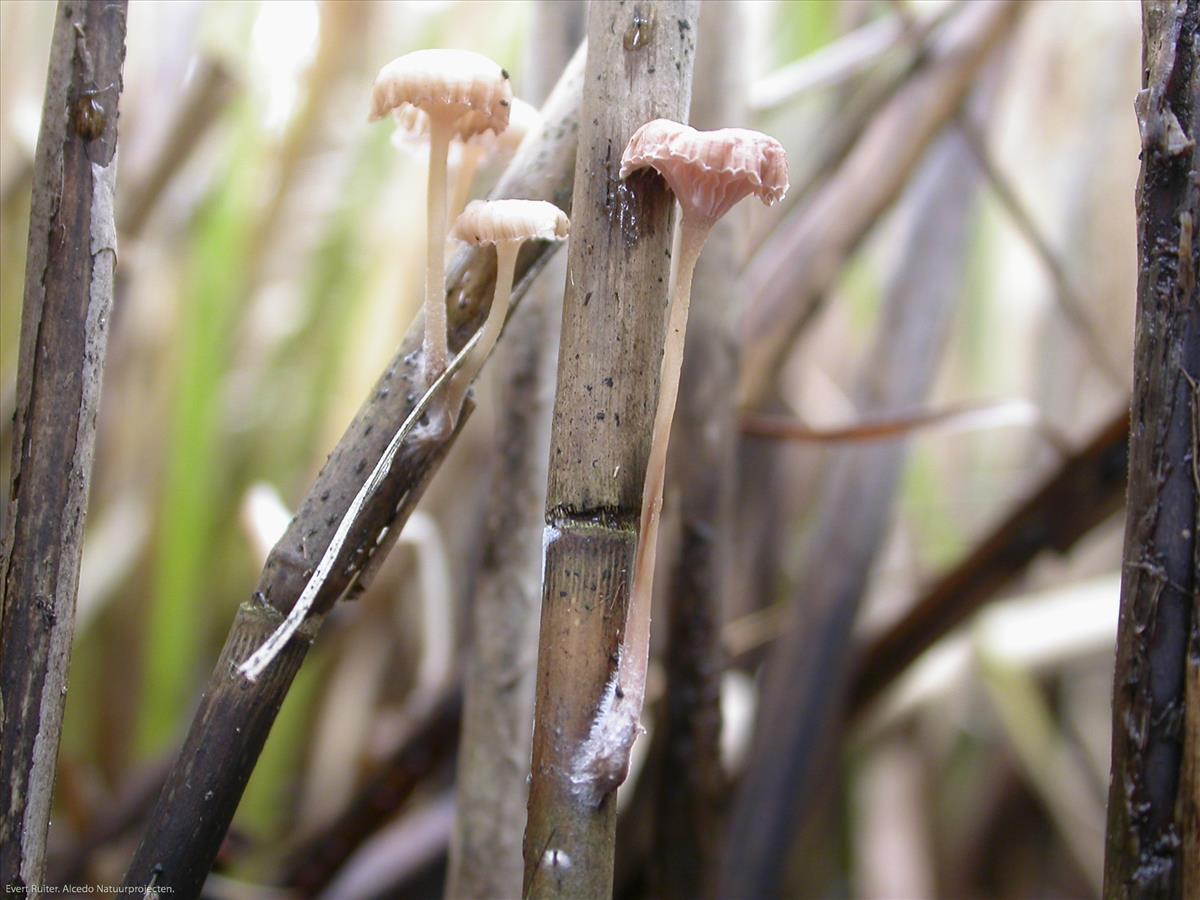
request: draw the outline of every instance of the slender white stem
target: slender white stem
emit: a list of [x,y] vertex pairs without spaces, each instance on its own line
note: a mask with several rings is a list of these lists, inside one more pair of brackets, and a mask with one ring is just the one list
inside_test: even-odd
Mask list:
[[509,306],[517,256],[522,241],[505,241],[497,244],[497,270],[494,297],[479,340],[461,369],[454,377],[447,389],[443,408],[448,415],[452,424],[456,422],[464,397],[472,382],[478,374],[497,342],[504,324]]
[[484,155],[484,150],[477,146],[465,142],[460,144],[459,160],[456,169],[453,192],[450,204],[448,221],[455,221],[464,209],[467,203],[472,182]]
[[448,358],[447,329],[444,293],[445,247],[447,228],[446,171],[448,146],[451,135],[451,124],[438,116],[430,116],[430,153],[427,198],[427,261],[424,304],[425,328],[423,344],[425,382],[427,386],[445,369]]

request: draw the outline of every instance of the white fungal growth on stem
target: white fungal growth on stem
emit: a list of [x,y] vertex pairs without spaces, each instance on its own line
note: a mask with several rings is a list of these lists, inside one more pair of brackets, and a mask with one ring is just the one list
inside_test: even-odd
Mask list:
[[639,723],[644,687],[644,667],[642,671],[643,684],[623,683],[638,672],[638,667],[625,664],[623,647],[618,650],[617,664],[606,684],[587,737],[580,746],[572,763],[568,778],[577,797],[589,805],[598,806],[609,792],[621,784],[628,773],[631,751],[636,738],[644,731]]

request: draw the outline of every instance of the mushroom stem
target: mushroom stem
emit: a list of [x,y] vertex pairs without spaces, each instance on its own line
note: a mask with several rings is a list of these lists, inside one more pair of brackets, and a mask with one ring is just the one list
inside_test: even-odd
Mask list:
[[651,612],[657,541],[662,509],[669,437],[678,395],[692,281],[696,263],[712,225],[712,221],[684,211],[672,267],[670,305],[660,373],[659,395],[652,432],[651,446],[644,482],[638,544],[635,555],[633,580],[621,653],[619,683],[635,719],[641,715],[649,654]]
[[496,244],[497,258],[497,270],[494,297],[479,340],[466,361],[447,387],[443,408],[449,417],[452,426],[456,421],[467,391],[497,342],[504,324],[509,306],[517,256],[523,241],[500,241]]
[[483,149],[468,142],[462,142],[460,149],[459,160],[456,170],[453,191],[449,208],[449,220],[453,221],[462,213],[466,206],[471,185],[485,154]]
[[430,119],[430,150],[427,201],[427,261],[424,304],[425,328],[423,341],[425,382],[428,387],[446,367],[448,359],[447,326],[444,295],[445,247],[447,228],[447,154],[453,126],[445,117],[432,115]]

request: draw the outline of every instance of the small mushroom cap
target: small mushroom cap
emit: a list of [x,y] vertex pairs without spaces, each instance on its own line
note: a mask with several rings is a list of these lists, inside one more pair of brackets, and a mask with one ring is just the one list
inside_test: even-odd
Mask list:
[[744,197],[752,193],[768,206],[784,197],[788,188],[787,154],[777,140],[756,131],[736,128],[702,131],[665,119],[657,119],[643,125],[633,135],[623,154],[620,175],[622,180],[638,169],[652,167],[663,176],[684,208],[714,222]]
[[393,111],[403,112],[406,107],[416,107],[427,115],[445,117],[453,122],[456,136],[465,139],[485,131],[502,132],[508,125],[512,94],[507,73],[495,62],[480,54],[461,50],[432,49],[412,52],[393,60],[380,71],[373,86],[369,121],[377,121]]
[[472,201],[458,218],[452,230],[452,235],[457,239],[473,245],[484,245],[533,239],[557,241],[565,240],[569,233],[569,219],[559,208],[550,202],[518,199],[505,199],[489,201]]

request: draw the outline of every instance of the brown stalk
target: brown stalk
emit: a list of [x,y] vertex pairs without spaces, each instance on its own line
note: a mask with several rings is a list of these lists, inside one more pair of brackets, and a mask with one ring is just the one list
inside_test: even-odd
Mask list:
[[[416,431],[397,453],[390,475],[363,508],[331,574],[321,588],[302,638],[293,639],[257,683],[247,682],[232,670],[264,642],[292,608],[358,491],[397,429],[415,407],[422,384],[420,348],[424,325],[418,319],[409,330],[393,360],[331,454],[288,529],[272,551],[252,597],[239,612],[195,718],[126,877],[126,886],[145,886],[153,878],[181,897],[197,896],[277,712],[325,611],[372,569],[371,559],[388,550],[454,440],[430,440],[428,431]],[[549,200],[563,206],[569,203],[574,161],[581,69],[573,64],[547,102],[541,135],[526,142],[493,194]],[[451,267],[446,292],[451,347],[460,350],[484,320],[494,287],[496,256],[491,250],[460,252]],[[526,246],[518,262],[514,301],[521,298],[547,258],[547,244]]]
[[984,63],[1011,32],[1025,4],[1011,0],[991,0],[969,4],[938,33],[925,66],[905,83],[879,112],[834,175],[808,202],[785,220],[754,257],[745,275],[746,296],[752,298],[743,327],[744,355],[740,396],[742,407],[755,407],[767,394],[775,372],[796,335],[812,317],[846,261],[868,231],[896,199],[931,142],[953,118]]
[[1113,699],[1112,771],[1108,805],[1104,897],[1196,897],[1200,892],[1200,607],[1200,300],[1197,281],[1200,244],[1200,0],[1143,3],[1143,85],[1136,102],[1142,147],[1142,164],[1137,193],[1138,253],[1139,263],[1127,511]]
[[0,551],[0,777],[5,789],[0,814],[0,881],[8,888],[39,893],[44,882],[46,843],[73,634],[80,559],[95,441],[96,416],[106,355],[116,253],[113,199],[116,171],[118,104],[123,86],[126,21],[125,2],[87,3],[65,1],[57,6],[40,132],[35,156],[18,369],[11,484]]
[[[548,461],[550,420],[564,269],[557,258],[546,275],[535,285],[522,310],[521,320],[500,351],[497,402],[506,414],[496,423],[495,466],[484,528],[482,557],[472,604],[465,664],[462,733],[457,766],[455,826],[447,878],[447,895],[456,898],[518,896],[523,876],[521,843],[524,830],[532,733],[541,567],[541,543]],[[539,102],[583,36],[584,6],[572,3],[537,4],[526,65],[518,77],[526,100]]]
[[[905,455],[904,443],[846,447],[834,458],[823,480],[826,484],[787,631],[772,649],[766,667],[754,741],[733,808],[719,890],[721,898],[778,896],[793,839],[806,822],[822,792],[816,771],[827,755],[839,722],[852,624],[864,593],[871,565],[883,543]],[[975,182],[974,169],[960,139],[947,135],[936,144],[913,187],[913,209],[898,270],[887,289],[872,348],[865,356],[855,392],[858,407],[874,413],[921,404],[932,383],[962,286],[967,236]]]
[[611,896],[616,788],[626,775],[587,755],[585,746],[615,668],[624,625],[662,345],[674,199],[660,177],[642,174],[622,183],[618,178],[622,150],[637,127],[657,117],[682,118],[689,99],[698,10],[696,2],[591,4],[588,15],[589,48],[573,209],[578,210],[570,244],[546,503],[546,534],[532,776],[524,851],[526,896],[606,897]]

